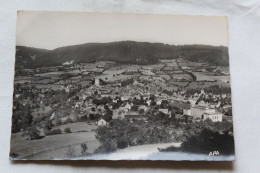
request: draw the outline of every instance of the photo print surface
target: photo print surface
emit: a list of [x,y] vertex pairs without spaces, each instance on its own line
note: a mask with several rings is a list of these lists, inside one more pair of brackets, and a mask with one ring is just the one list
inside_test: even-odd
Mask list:
[[17,16],[15,67],[10,155],[10,160],[188,160],[231,161],[235,159],[233,129],[228,45],[227,18],[223,16],[202,16],[180,15],[102,13],[70,12],[18,11]]

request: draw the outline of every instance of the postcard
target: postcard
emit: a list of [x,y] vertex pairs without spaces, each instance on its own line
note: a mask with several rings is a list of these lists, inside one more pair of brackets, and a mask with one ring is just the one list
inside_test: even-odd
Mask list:
[[227,18],[223,16],[178,15],[106,13],[31,11],[18,11],[17,18],[15,67],[10,155],[10,160],[176,160],[233,161],[235,157],[233,130],[231,93],[228,46]]

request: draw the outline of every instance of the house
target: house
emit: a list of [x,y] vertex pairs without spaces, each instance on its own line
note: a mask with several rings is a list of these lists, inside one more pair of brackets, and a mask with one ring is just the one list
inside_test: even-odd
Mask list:
[[163,100],[157,100],[156,103],[157,105],[161,105],[162,101]]
[[126,95],[123,96],[121,96],[121,100],[124,101],[128,100],[129,99],[133,97]]
[[151,100],[147,100],[146,102],[149,107],[151,103]]
[[143,110],[144,112],[148,111],[148,107],[144,105],[140,105],[142,106],[139,106],[138,110]]
[[19,98],[21,94],[15,94],[15,98]]
[[183,115],[186,115],[191,116],[191,109],[183,109]]
[[112,119],[124,119],[125,117],[125,113],[127,113],[121,110],[113,110],[113,114]]
[[159,109],[159,112],[161,112],[165,114],[170,114],[170,111],[167,109]]
[[210,119],[214,122],[221,121],[222,121],[222,118],[223,114],[218,112],[217,113],[215,109],[214,109],[203,106],[196,106],[198,105],[191,107],[190,110],[183,110],[183,114],[189,115],[189,113],[191,117],[192,116],[196,118],[202,119],[204,120],[209,118]]
[[99,78],[95,78],[95,86],[99,87],[100,85],[100,79]]
[[181,69],[184,70],[190,70],[191,68],[187,66],[182,66]]
[[100,126],[104,126],[108,125],[108,121],[107,123],[105,120],[101,118],[98,122],[97,120],[97,125]]
[[191,116],[198,117],[198,118],[202,118],[202,115],[205,113],[215,113],[215,109],[207,108],[209,107],[199,106],[196,105],[190,108],[191,112]]
[[210,119],[214,122],[219,122],[217,121],[221,122],[223,118],[223,114],[218,112],[214,112],[216,113],[204,113],[202,116],[202,118],[203,120]]
[[128,112],[125,116],[125,118],[131,120],[129,121],[138,120],[145,120],[145,121],[149,118],[147,116],[138,114],[137,112]]
[[123,107],[119,107],[119,110],[122,111],[126,112],[130,111],[130,110],[132,106],[128,103],[124,106]]
[[226,94],[222,94],[221,97],[223,99],[224,99],[228,96]]

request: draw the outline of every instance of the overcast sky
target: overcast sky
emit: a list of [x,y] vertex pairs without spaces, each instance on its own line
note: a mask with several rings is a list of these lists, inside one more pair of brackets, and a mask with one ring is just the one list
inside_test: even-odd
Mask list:
[[92,13],[70,12],[43,12],[21,11],[18,14],[17,21],[16,44],[18,45],[49,49],[54,49],[58,47],[94,42],[107,42],[127,40],[139,41],[158,42],[177,45],[190,44],[206,44],[220,46],[218,45],[228,46],[227,22],[226,17],[200,16],[170,15],[153,15],[109,13]]

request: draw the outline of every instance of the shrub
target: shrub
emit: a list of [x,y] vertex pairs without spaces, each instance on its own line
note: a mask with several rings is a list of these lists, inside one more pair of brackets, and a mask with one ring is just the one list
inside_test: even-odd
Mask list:
[[87,121],[88,117],[87,113],[86,115],[79,117],[79,121],[82,122],[83,122]]
[[62,133],[61,129],[54,129],[49,131],[45,134],[48,135],[54,135],[61,134]]
[[117,142],[117,148],[122,149],[126,148],[127,146],[128,148],[128,139],[125,137],[120,137]]
[[89,154],[87,152],[88,148],[86,144],[85,144],[81,144],[81,152],[82,156],[85,156]]
[[66,124],[73,123],[73,121],[69,116],[64,122],[63,124]]
[[64,130],[65,133],[72,133],[70,128],[68,127],[67,126]]
[[40,132],[41,131],[37,130],[38,129],[34,126],[30,127],[28,127],[27,130],[23,135],[28,135],[29,136],[29,140],[39,139],[40,137]]
[[61,118],[60,120],[59,118],[55,120],[55,125],[57,126],[62,124]]
[[72,158],[76,157],[76,155],[75,148],[71,146],[67,149],[69,150],[66,152],[66,157],[68,158]]

